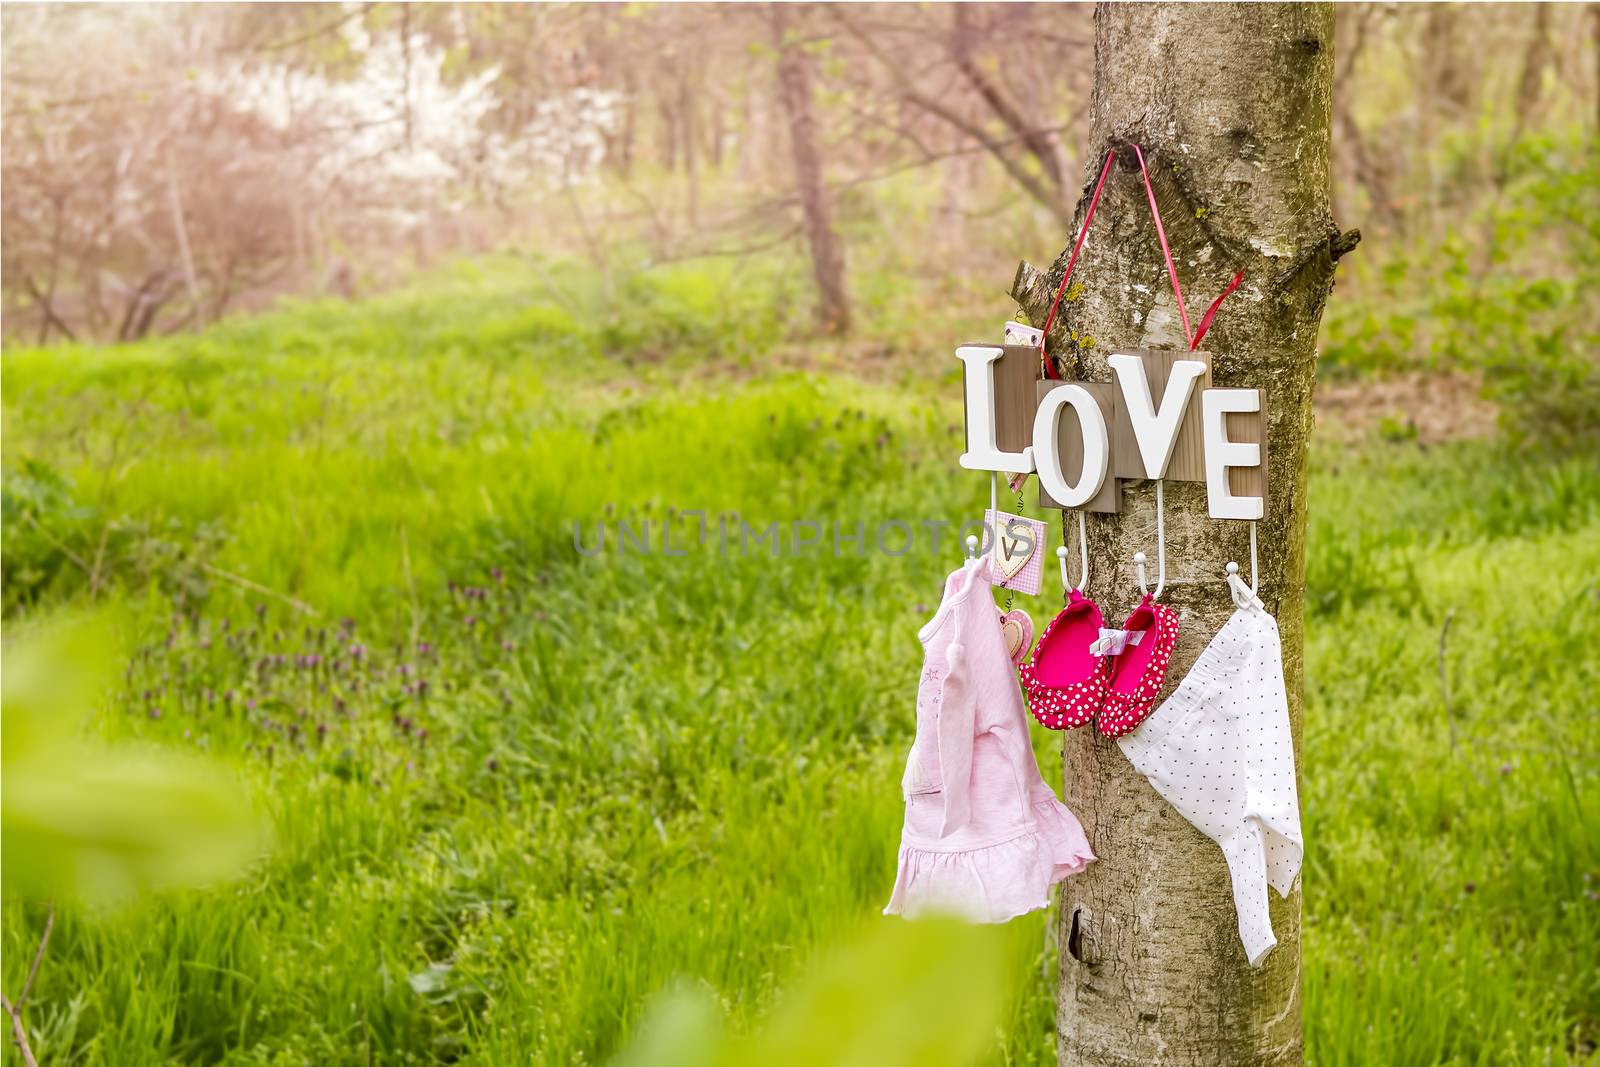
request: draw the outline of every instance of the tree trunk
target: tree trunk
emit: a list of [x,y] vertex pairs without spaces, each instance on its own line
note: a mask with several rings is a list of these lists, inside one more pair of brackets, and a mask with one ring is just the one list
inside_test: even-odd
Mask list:
[[809,58],[789,32],[788,12],[785,4],[772,4],[770,10],[775,43],[778,53],[777,80],[782,106],[789,125],[794,172],[819,297],[818,320],[823,332],[841,334],[848,330],[850,317],[846,287],[843,248],[833,228],[823,180],[822,166],[815,128]]
[[[1259,531],[1259,594],[1279,623],[1297,751],[1303,682],[1304,458],[1311,423],[1316,335],[1337,259],[1360,238],[1335,229],[1330,209],[1330,125],[1333,25],[1332,5],[1101,5],[1096,11],[1096,66],[1088,165],[1092,181],[1107,150],[1119,152],[1074,282],[1049,345],[1072,377],[1110,381],[1105,355],[1118,350],[1186,347],[1130,141],[1143,147],[1194,323],[1235,270],[1245,270],[1244,284],[1223,306],[1202,347],[1213,354],[1215,384],[1266,389],[1270,497]],[[1111,741],[1083,729],[1064,735],[1066,800],[1083,821],[1099,861],[1063,886],[1060,913],[1059,1058],[1063,1065],[1252,1065],[1302,1062],[1299,887],[1285,901],[1271,893],[1278,945],[1259,971],[1249,968],[1240,943],[1229,875],[1220,850],[1160,798]],[[1248,524],[1210,520],[1202,483],[1166,483],[1167,583],[1163,599],[1180,614],[1180,635],[1162,696],[1169,694],[1234,608],[1223,578],[1228,560],[1249,569]],[[1153,484],[1127,483],[1120,514],[1090,516],[1091,592],[1114,621],[1138,598],[1133,553],[1156,557]],[[1035,324],[1042,322],[1067,254],[1048,277],[1023,263],[1013,293]]]
[[1596,129],[1600,132],[1600,4],[1593,4],[1590,8],[1592,27],[1594,68],[1595,72],[1596,106]]
[[635,66],[631,63],[626,65],[623,77],[622,103],[623,115],[622,127],[619,137],[619,157],[617,163],[619,172],[624,179],[632,178],[636,132],[638,101],[638,80]]
[[670,173],[676,171],[678,164],[678,123],[672,100],[664,95],[658,98],[658,109],[660,120],[660,144],[659,153],[661,164],[664,170]]
[[1514,123],[1506,153],[1508,157],[1519,142],[1531,119],[1541,96],[1544,73],[1553,58],[1549,37],[1551,7],[1547,4],[1535,4],[1533,11],[1533,22],[1515,97]]
[[688,68],[680,69],[678,84],[678,113],[681,126],[681,143],[686,172],[687,220],[690,229],[699,228],[699,126],[696,112],[697,102],[691,87]]
[[726,118],[725,114],[727,102],[724,92],[719,88],[711,93],[711,120],[708,132],[708,151],[710,164],[714,172],[720,174],[723,166],[726,136]]
[[1334,124],[1338,143],[1333,155],[1335,207],[1343,215],[1350,215],[1350,190],[1358,184],[1366,193],[1373,216],[1382,218],[1390,233],[1400,234],[1405,220],[1398,210],[1388,188],[1393,160],[1391,154],[1370,152],[1344,87],[1358,83],[1357,61],[1369,37],[1369,26],[1377,10],[1373,4],[1351,4],[1338,20],[1334,82]]

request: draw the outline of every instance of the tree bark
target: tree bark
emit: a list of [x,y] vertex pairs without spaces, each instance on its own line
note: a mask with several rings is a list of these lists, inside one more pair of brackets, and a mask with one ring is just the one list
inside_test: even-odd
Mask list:
[[817,314],[822,331],[839,335],[848,331],[850,320],[843,247],[833,227],[823,178],[821,158],[815,128],[809,58],[798,43],[790,37],[787,5],[774,3],[769,9],[778,56],[777,75],[780,100],[790,129],[790,142],[795,176],[819,299]]
[[[1105,355],[1120,350],[1186,347],[1130,141],[1144,149],[1193,323],[1237,269],[1245,282],[1224,304],[1202,347],[1213,354],[1215,385],[1265,388],[1268,408],[1269,507],[1259,527],[1259,594],[1280,625],[1295,741],[1299,746],[1303,675],[1304,481],[1318,325],[1337,261],[1360,237],[1336,229],[1329,205],[1333,22],[1332,5],[1101,5],[1096,12],[1096,62],[1089,150],[1083,153],[1092,183],[1108,150],[1120,153],[1049,346],[1073,377],[1110,381]],[[1219,848],[1177,814],[1128,763],[1114,742],[1082,729],[1064,736],[1066,800],[1085,825],[1099,861],[1063,885],[1060,912],[1059,1058],[1072,1065],[1244,1065],[1302,1063],[1299,886],[1286,901],[1271,893],[1278,946],[1258,971],[1249,968],[1240,943],[1228,871]],[[1209,520],[1203,483],[1166,483],[1167,601],[1180,616],[1180,635],[1162,696],[1169,694],[1234,609],[1223,578],[1228,560],[1249,569],[1248,524]],[[1089,517],[1092,594],[1115,621],[1138,599],[1133,553],[1156,557],[1153,484],[1127,483],[1120,514]],[[1067,253],[1047,276],[1023,263],[1012,291],[1034,323],[1042,323]]]

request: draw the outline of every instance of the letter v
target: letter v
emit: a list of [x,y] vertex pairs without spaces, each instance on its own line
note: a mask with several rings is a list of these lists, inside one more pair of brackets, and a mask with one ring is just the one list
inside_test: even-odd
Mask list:
[[1151,392],[1142,357],[1135,354],[1113,354],[1107,358],[1117,380],[1139,451],[1146,478],[1157,479],[1163,477],[1176,442],[1177,433],[1196,383],[1206,370],[1206,363],[1194,360],[1178,360],[1173,362],[1159,409],[1153,408]]

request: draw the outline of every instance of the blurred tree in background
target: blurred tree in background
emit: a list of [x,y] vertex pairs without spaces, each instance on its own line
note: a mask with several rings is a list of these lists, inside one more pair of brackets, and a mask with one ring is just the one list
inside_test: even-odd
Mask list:
[[[850,249],[890,244],[958,257],[1004,284],[1010,261],[1056,247],[1081,189],[1091,47],[1087,6],[1031,5],[374,5],[8,6],[4,17],[3,299],[8,339],[122,340],[192,329],[287,294],[345,296],[390,285],[441,257],[513,246],[586,258],[603,273],[611,298],[637,273],[684,258],[790,256],[810,262],[815,310],[801,317],[837,333],[851,325]],[[1324,340],[1328,369],[1490,371],[1515,429],[1567,442],[1582,437],[1595,406],[1596,270],[1600,8],[1579,5],[1348,5],[1340,10],[1337,48],[1334,175],[1339,222],[1367,233],[1368,255],[1346,284],[1359,299],[1334,303]]]

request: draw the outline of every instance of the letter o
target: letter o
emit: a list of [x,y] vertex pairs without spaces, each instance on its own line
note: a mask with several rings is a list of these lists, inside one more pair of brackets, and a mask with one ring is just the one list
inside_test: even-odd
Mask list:
[[[1109,462],[1109,439],[1103,415],[1095,398],[1078,384],[1064,384],[1048,391],[1036,410],[1033,431],[1035,465],[1042,487],[1060,508],[1081,508],[1100,492],[1107,474]],[[1058,441],[1061,410],[1070,404],[1077,413],[1083,447],[1083,461],[1076,485],[1069,484],[1062,469]]]

